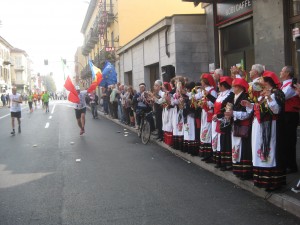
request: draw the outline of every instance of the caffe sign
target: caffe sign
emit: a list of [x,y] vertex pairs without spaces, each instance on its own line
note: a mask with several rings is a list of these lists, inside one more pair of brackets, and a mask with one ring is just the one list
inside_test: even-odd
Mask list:
[[217,24],[215,25],[220,25],[240,17],[247,14],[251,13],[253,11],[253,7],[252,6],[253,0],[219,0],[217,3],[217,18],[216,20]]

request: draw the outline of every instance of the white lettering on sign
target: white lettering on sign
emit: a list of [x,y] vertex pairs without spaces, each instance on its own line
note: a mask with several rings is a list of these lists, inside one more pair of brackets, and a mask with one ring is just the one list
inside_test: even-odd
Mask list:
[[240,3],[235,5],[236,6],[233,6],[226,10],[226,16],[228,16],[239,11],[245,9],[243,8],[251,7],[251,1],[249,0],[244,0],[244,1]]

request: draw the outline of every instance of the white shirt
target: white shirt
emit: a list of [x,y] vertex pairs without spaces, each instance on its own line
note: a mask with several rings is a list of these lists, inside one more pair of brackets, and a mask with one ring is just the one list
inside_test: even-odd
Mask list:
[[87,93],[87,90],[83,90],[85,91],[80,91],[80,94],[79,92],[78,96],[80,100],[80,103],[76,104],[75,105],[75,109],[81,109],[86,108],[86,102],[85,98]]
[[17,92],[14,96],[14,94],[10,94],[10,102],[11,100],[10,112],[21,112],[21,103],[15,102],[16,101],[20,101],[21,99],[21,95],[18,93]]
[[285,99],[287,100],[297,95],[295,91],[291,86],[291,84],[287,85],[284,88],[283,86],[289,82],[292,82],[292,79],[288,79],[288,80],[283,81],[282,90],[283,91],[285,95]]

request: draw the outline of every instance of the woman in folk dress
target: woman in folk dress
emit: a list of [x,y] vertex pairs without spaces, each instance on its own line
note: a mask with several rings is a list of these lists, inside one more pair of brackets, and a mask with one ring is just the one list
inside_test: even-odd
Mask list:
[[284,144],[282,138],[283,117],[285,100],[285,95],[280,89],[281,84],[274,72],[269,71],[265,71],[263,75],[263,80],[260,82],[263,88],[256,103],[252,104],[247,101],[243,101],[242,103],[247,106],[247,110],[254,110],[254,117],[252,129],[252,144],[253,178],[255,186],[266,189],[266,191],[272,191],[281,187],[281,186],[286,184],[286,180],[283,154]]
[[231,89],[232,82],[232,78],[227,76],[220,77],[219,88],[220,91],[216,100],[211,99],[210,95],[206,96],[214,102],[214,110],[213,121],[216,122],[215,130],[211,131],[213,132],[212,146],[215,157],[216,168],[221,168],[219,169],[223,171],[232,169],[231,146],[231,129],[230,120],[226,121],[224,114],[227,103],[233,104],[234,95]]
[[249,86],[245,79],[237,78],[233,80],[232,86],[234,94],[234,98],[233,107],[231,111],[225,112],[225,116],[232,119],[232,126],[235,127],[245,126],[249,128],[248,129],[247,135],[243,137],[237,136],[235,135],[240,135],[234,132],[234,127],[232,130],[232,154],[233,172],[236,176],[242,180],[252,179],[253,175],[252,170],[252,161],[251,138],[251,133],[252,113],[247,112],[245,107],[240,103],[244,100],[248,100],[248,90]]
[[202,74],[201,79],[201,84],[203,89],[204,89],[198,96],[198,98],[201,98],[200,105],[202,109],[201,119],[200,138],[200,157],[203,157],[203,160],[207,159],[213,156],[211,143],[212,139],[212,124],[213,108],[214,104],[206,97],[207,93],[216,98],[217,97],[217,93],[215,89],[216,85],[214,80],[211,74]]

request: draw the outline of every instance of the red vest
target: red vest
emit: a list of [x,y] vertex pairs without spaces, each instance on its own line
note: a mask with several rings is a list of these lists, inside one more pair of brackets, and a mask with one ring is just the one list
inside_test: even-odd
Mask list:
[[[287,100],[286,99],[285,106],[285,112],[299,112],[300,108],[300,99],[298,95],[296,95],[291,98]],[[282,89],[287,86],[292,84],[292,82],[289,82],[287,83],[280,88]]]

